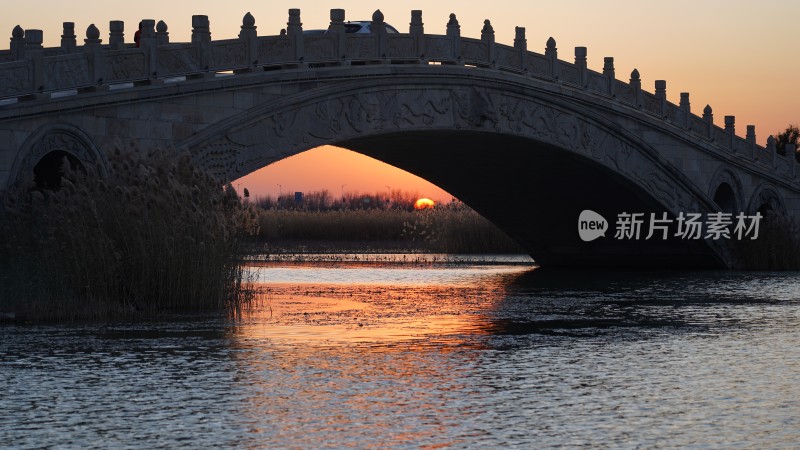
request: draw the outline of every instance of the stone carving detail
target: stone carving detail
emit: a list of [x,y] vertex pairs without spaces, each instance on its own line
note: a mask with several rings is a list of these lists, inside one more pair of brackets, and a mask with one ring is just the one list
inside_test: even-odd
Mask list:
[[197,62],[196,47],[191,47],[175,49],[158,47],[158,70],[159,74],[177,74],[194,72],[199,69]]
[[48,87],[57,89],[91,84],[89,65],[88,61],[84,55],[69,55],[65,57],[56,57],[49,60],[46,65],[46,78]]
[[285,62],[294,60],[294,50],[291,39],[287,37],[278,37],[274,38],[260,39],[259,58],[259,62]]
[[391,57],[407,57],[405,58],[419,56],[415,54],[416,44],[414,37],[398,36],[390,36],[388,39],[388,56]]
[[239,42],[212,46],[213,64],[215,68],[229,69],[249,66],[249,62],[247,59],[247,52],[244,44]]
[[105,168],[95,152],[91,150],[88,143],[69,132],[65,130],[52,130],[44,134],[34,142],[22,159],[16,169],[16,176],[33,173],[33,169],[44,156],[53,151],[61,151],[69,153],[85,164],[88,165],[100,165],[101,173],[105,173]]
[[347,35],[346,54],[348,58],[357,59],[366,59],[375,58],[377,53],[377,43],[375,38],[371,36],[359,36]]
[[587,84],[589,89],[595,92],[602,93],[608,93],[608,79],[603,75],[591,72],[588,72],[588,80]]
[[543,56],[536,54],[528,53],[528,66],[527,68],[529,73],[537,75],[549,77],[550,75],[550,68],[549,61]]
[[502,46],[497,46],[497,59],[496,61],[498,66],[508,67],[517,69],[520,68],[520,55],[519,50]]
[[453,40],[448,37],[442,37],[426,36],[426,43],[425,47],[427,50],[426,56],[430,59],[454,59],[453,50]]
[[477,42],[472,40],[462,39],[461,48],[461,57],[466,62],[473,62],[488,63],[488,48],[486,44],[482,42]]
[[580,86],[581,82],[581,78],[579,70],[577,67],[571,64],[561,61],[559,69],[559,77],[563,82],[571,84],[576,86]]
[[28,63],[26,61],[25,65],[8,68],[0,71],[0,95],[11,95],[23,92],[32,89],[32,82],[31,69]]
[[106,80],[126,80],[147,77],[145,66],[145,54],[141,52],[132,53],[126,52],[120,54],[112,55],[108,55],[106,59],[107,63]]
[[324,60],[336,59],[336,51],[335,42],[333,38],[329,36],[327,37],[307,37],[304,42],[305,58],[306,61]]
[[774,212],[782,214],[786,214],[786,209],[783,201],[781,197],[773,186],[767,183],[763,183],[757,190],[750,201],[749,210],[749,214],[755,214],[761,207],[766,205]]
[[651,94],[643,92],[643,107],[646,111],[656,115],[660,115],[660,100]]

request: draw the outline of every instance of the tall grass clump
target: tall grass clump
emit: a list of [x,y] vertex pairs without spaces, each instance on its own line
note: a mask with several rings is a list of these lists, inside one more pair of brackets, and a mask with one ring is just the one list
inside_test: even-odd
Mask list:
[[3,211],[0,215],[0,311],[35,320],[75,320],[154,315],[169,311],[210,311],[236,308],[244,297],[242,265],[237,255],[242,234],[253,222],[249,210],[243,207],[231,188],[224,189],[219,181],[194,165],[188,153],[179,154],[172,150],[143,152],[135,148],[125,149],[119,145],[110,153],[108,176],[98,176],[98,167],[74,172],[65,161],[60,190],[37,189],[30,181],[3,194]]
[[746,239],[735,243],[735,254],[741,267],[745,269],[756,270],[800,270],[800,226],[791,218],[784,214],[768,212],[761,222],[758,238],[754,240]]

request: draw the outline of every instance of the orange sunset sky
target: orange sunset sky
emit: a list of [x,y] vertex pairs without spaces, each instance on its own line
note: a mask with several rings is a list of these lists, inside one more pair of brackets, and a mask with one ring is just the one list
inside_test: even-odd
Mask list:
[[[588,67],[601,72],[604,56],[614,56],[617,77],[626,81],[634,67],[641,73],[643,87],[652,93],[654,80],[666,79],[668,100],[678,104],[680,92],[691,92],[692,111],[699,114],[707,103],[713,107],[716,123],[721,124],[725,115],[736,115],[737,133],[743,136],[746,124],[755,124],[758,142],[763,145],[768,135],[800,121],[798,82],[800,31],[800,2],[793,0],[752,1],[732,0],[675,0],[658,2],[645,0],[570,0],[546,2],[503,0],[481,1],[351,1],[303,0],[286,1],[204,0],[138,0],[134,1],[42,0],[24,2],[5,0],[0,17],[0,27],[10,39],[13,26],[44,30],[45,46],[59,46],[63,21],[73,21],[78,38],[83,39],[87,25],[94,23],[101,31],[101,37],[107,42],[109,20],[125,20],[127,40],[131,40],[137,23],[143,17],[167,22],[172,43],[190,41],[192,14],[208,14],[214,40],[237,37],[243,14],[249,11],[255,16],[258,35],[273,35],[286,25],[289,8],[300,8],[304,29],[327,28],[330,8],[345,8],[347,20],[369,20],[374,10],[380,7],[387,23],[407,32],[411,9],[422,9],[426,33],[444,34],[449,13],[457,13],[463,36],[479,38],[484,19],[491,19],[498,43],[513,44],[514,26],[526,26],[528,49],[542,53],[549,36],[556,38],[560,59],[573,60],[575,46],[588,46]],[[346,183],[345,192],[387,191],[387,187],[411,191],[440,200],[448,200],[451,196],[422,179],[348,151],[324,146],[274,164],[233,183],[241,188],[248,187],[253,195],[326,189],[337,195]]]

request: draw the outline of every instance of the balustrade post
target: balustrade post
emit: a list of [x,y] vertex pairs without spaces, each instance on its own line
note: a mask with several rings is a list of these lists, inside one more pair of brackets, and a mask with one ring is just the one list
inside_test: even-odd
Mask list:
[[796,144],[791,143],[787,143],[786,148],[786,156],[790,159],[789,163],[790,165],[789,174],[793,177],[795,177],[797,172],[797,153]]
[[25,53],[26,59],[31,60],[33,64],[33,82],[32,86],[35,91],[40,92],[44,89],[44,50],[42,45],[43,39],[43,34],[42,30],[32,29],[25,30]]
[[371,33],[376,37],[377,43],[377,58],[386,58],[388,51],[387,33],[383,13],[379,10],[377,10],[373,13],[371,25]]
[[630,86],[634,89],[634,103],[637,108],[642,108],[642,101],[641,80],[639,71],[635,68],[631,73],[629,82]]
[[552,79],[558,79],[559,75],[556,42],[554,38],[550,37],[546,42],[545,57],[549,60],[550,72]]
[[579,71],[580,81],[579,79],[580,86],[584,88],[587,87],[588,82],[587,63],[587,54],[588,52],[587,47],[575,47],[575,64]]
[[109,48],[115,50],[119,50],[125,48],[124,33],[124,22],[119,20],[113,20],[109,22]]
[[12,31],[12,36],[10,42],[10,49],[14,60],[20,60],[25,59],[25,31],[17,24]]
[[755,129],[755,125],[747,125],[746,140],[750,148],[751,158],[756,160],[757,151],[756,136]]
[[328,34],[336,37],[338,49],[338,57],[344,60],[346,59],[347,43],[347,39],[344,22],[345,18],[345,9],[330,9],[330,24],[328,28]]
[[159,21],[156,25],[156,41],[158,46],[165,45],[169,44],[169,37],[168,26],[163,20],[159,20]]
[[154,80],[158,77],[157,70],[157,40],[155,30],[155,19],[146,19],[142,21],[142,28],[140,36],[140,48],[145,52],[147,65],[147,79]]
[[616,94],[616,82],[614,62],[614,57],[604,57],[604,63],[603,74],[607,80],[607,91],[610,96],[614,97]]
[[192,42],[198,50],[199,67],[207,73],[212,63],[212,59],[210,42],[211,40],[210,25],[208,17],[205,15],[192,15],[192,24],[193,28],[192,33]]
[[255,66],[258,64],[259,44],[257,33],[257,28],[255,25],[255,20],[251,13],[247,12],[242,20],[241,30],[239,34],[239,39],[244,43],[248,56],[248,65]]
[[74,22],[63,22],[63,33],[61,36],[61,47],[63,52],[68,54],[71,53],[75,53],[77,48],[77,43],[76,36],[74,30]]
[[414,39],[416,46],[416,56],[424,59],[425,48],[424,25],[422,19],[422,10],[411,10],[411,20],[409,28],[409,34],[414,37]]
[[449,16],[449,20],[447,24],[446,31],[446,35],[453,40],[453,59],[459,64],[464,64],[461,58],[460,47],[461,42],[460,37],[460,25],[455,14],[451,13]]
[[487,48],[487,62],[492,66],[496,66],[496,61],[495,34],[492,26],[489,19],[484,21],[484,25],[481,32],[481,40],[486,44]]
[[655,95],[658,101],[659,105],[659,113],[661,117],[665,117],[667,111],[666,88],[666,80],[655,80]]
[[769,165],[771,167],[776,167],[776,156],[777,150],[776,145],[776,141],[774,137],[770,135],[767,140],[766,150],[770,156]]
[[92,74],[92,82],[97,85],[90,88],[93,90],[97,89],[97,86],[103,85],[105,74],[105,59],[101,45],[102,41],[99,37],[101,33],[94,24],[90,24],[86,31],[86,37],[84,41],[83,49],[90,62],[90,70]]
[[303,63],[304,55],[304,39],[301,19],[300,14],[300,9],[289,9],[289,16],[287,24],[287,35],[290,39],[295,50],[294,56],[296,61]]
[[527,70],[527,52],[526,27],[519,27],[515,27],[515,32],[514,47],[519,53],[519,69],[523,71]]
[[714,140],[714,130],[713,115],[713,111],[710,105],[706,105],[703,111],[703,119],[706,123],[707,127],[707,136],[710,140]]
[[684,117],[684,126],[687,130],[690,129],[691,123],[691,118],[690,95],[688,92],[681,92],[680,95],[680,109],[682,110]]
[[728,142],[727,142],[729,150],[735,150],[735,116],[730,115],[724,117],[725,129],[727,136]]

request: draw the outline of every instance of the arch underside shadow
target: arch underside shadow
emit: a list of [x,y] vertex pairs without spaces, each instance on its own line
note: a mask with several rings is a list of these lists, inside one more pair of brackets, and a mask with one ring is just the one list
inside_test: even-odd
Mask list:
[[[550,145],[515,136],[461,131],[395,133],[347,140],[336,144],[410,172],[436,184],[462,200],[517,240],[537,262],[546,267],[705,268],[725,267],[718,257],[702,240],[661,239],[661,237],[645,240],[648,229],[643,226],[640,240],[620,240],[614,238],[614,223],[619,212],[644,213],[647,218],[654,212],[659,218],[667,209],[637,186],[592,161]],[[609,221],[610,230],[605,237],[591,242],[582,242],[577,231],[579,213],[587,208],[596,211]]]

